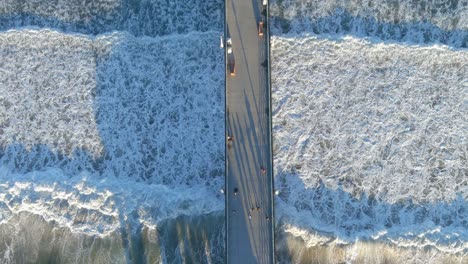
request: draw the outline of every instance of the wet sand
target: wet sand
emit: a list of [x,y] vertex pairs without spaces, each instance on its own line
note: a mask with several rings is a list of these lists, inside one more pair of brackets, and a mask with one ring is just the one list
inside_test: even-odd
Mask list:
[[416,263],[439,264],[468,264],[468,256],[458,256],[441,252],[434,248],[426,249],[421,249],[410,247],[397,247],[393,245],[379,242],[363,241],[356,242],[348,245],[342,245],[332,242],[324,245],[307,247],[306,243],[301,238],[295,237],[280,228],[276,231],[276,253],[277,264],[295,263],[296,264],[317,264],[340,263],[367,264],[399,264],[403,263],[408,264]]
[[12,218],[8,223],[0,224],[0,263],[35,263],[39,264],[70,263],[204,263],[224,263],[224,212],[217,212],[208,215],[196,216],[183,216],[162,222],[156,229],[147,227],[143,225],[137,226],[125,222],[119,230],[108,236],[102,237],[83,234],[73,233],[66,227],[60,226],[55,222],[46,222],[42,216],[27,213],[23,213]]

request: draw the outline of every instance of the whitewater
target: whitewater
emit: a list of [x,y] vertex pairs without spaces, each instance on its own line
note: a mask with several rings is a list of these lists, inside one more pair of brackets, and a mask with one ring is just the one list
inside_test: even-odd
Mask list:
[[206,1],[202,6],[195,1],[175,4],[162,1],[120,1],[107,0],[86,2],[64,1],[2,1],[0,7],[0,133],[0,263],[178,263],[186,261],[201,263],[217,263],[223,259],[224,237],[224,198],[219,191],[224,184],[224,93],[223,52],[219,47],[219,36],[222,29],[221,5],[219,1]]
[[271,3],[272,22],[271,57],[272,77],[275,186],[280,192],[276,199],[278,261],[291,263],[466,263],[468,251],[468,173],[467,159],[468,103],[467,1],[338,1],[278,1]]
[[[224,83],[223,50],[219,49],[219,36],[223,31],[223,1],[102,0],[86,1],[4,0],[0,5],[0,263],[221,263],[224,259],[224,198],[219,191],[224,185]],[[279,192],[275,200],[277,260],[281,263],[468,263],[468,182],[467,151],[468,81],[467,77],[468,5],[467,1],[305,0],[270,0],[271,33],[272,98],[275,187]]]

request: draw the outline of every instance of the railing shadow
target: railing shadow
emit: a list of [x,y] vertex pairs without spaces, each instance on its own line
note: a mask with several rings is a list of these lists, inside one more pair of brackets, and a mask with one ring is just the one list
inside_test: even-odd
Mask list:
[[165,221],[158,230],[158,236],[160,240],[164,240],[165,244],[162,248],[163,263],[198,263],[202,264],[209,263],[222,263],[224,260],[224,250],[222,246],[224,243],[224,213],[207,216],[194,217],[190,216],[182,216],[172,220]]

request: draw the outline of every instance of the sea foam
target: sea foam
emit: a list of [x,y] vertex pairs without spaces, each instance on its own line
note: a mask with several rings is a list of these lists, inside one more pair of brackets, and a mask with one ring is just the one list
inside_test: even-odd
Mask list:
[[412,44],[385,43],[378,39],[364,39],[348,36],[304,34],[297,35],[273,36],[272,42],[273,123],[275,166],[275,186],[281,193],[277,199],[277,216],[287,231],[303,238],[308,246],[326,245],[330,243],[347,244],[357,241],[382,241],[400,246],[433,247],[448,253],[466,254],[468,247],[468,229],[466,137],[468,109],[467,101],[468,89],[466,77],[468,54],[465,50],[439,45],[423,46]]
[[7,31],[0,34],[1,44],[0,91],[1,197],[2,211],[0,220],[4,223],[20,212],[30,212],[69,227],[72,231],[105,236],[116,230],[128,217],[137,225],[143,223],[154,227],[159,221],[183,215],[197,215],[222,210],[222,199],[218,191],[223,184],[222,178],[224,165],[223,138],[223,92],[222,66],[216,62],[222,57],[222,50],[216,49],[219,35],[215,32],[193,33],[155,38],[137,37],[123,33],[114,33],[93,37],[77,34],[68,34],[50,30],[24,30]]
[[440,43],[456,47],[468,48],[468,21],[466,1],[422,1],[400,0],[395,1],[379,0],[331,0],[327,1],[315,0],[299,0],[293,1],[273,0],[270,5],[271,29],[274,34],[295,33],[312,32],[316,34],[347,34],[362,37],[377,37],[382,40],[403,42],[424,43]]

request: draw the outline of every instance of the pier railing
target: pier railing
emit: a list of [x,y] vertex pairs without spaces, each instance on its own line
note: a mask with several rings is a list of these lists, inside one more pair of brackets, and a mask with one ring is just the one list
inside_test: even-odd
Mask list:
[[227,32],[227,17],[226,19],[227,11],[227,5],[225,0],[224,3],[224,34],[223,38],[224,56],[224,71],[225,79],[224,77],[225,101],[225,138],[224,136],[225,144],[225,184],[224,188],[225,206],[225,259],[224,263],[227,264],[228,256],[227,251],[228,253],[228,229],[229,231],[228,223],[229,209],[227,197],[227,193],[229,189],[228,180],[227,175],[228,177],[228,171],[229,167],[228,160],[227,132],[229,119],[228,97],[227,86],[227,45],[226,41],[228,37]]
[[275,204],[274,200],[275,196],[274,191],[274,174],[273,151],[272,128],[272,108],[271,85],[271,72],[270,39],[270,23],[269,4],[269,0],[262,0],[267,3],[265,7],[266,9],[266,42],[266,47],[267,55],[266,53],[267,61],[267,89],[269,108],[268,114],[269,122],[268,132],[269,138],[270,169],[271,179],[270,183],[271,207],[272,207],[271,216],[272,239],[271,244],[273,253],[272,259],[275,264],[275,223],[274,204]]

